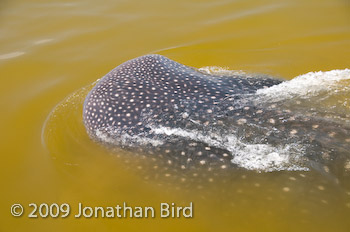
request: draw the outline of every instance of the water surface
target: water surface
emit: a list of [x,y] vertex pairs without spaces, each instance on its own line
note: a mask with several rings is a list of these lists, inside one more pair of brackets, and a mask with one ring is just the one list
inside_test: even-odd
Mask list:
[[[113,68],[125,61],[148,53],[158,53],[184,64],[198,68],[215,69],[222,68],[250,73],[261,73],[289,80],[309,72],[349,69],[350,39],[350,7],[348,2],[339,0],[309,1],[174,1],[58,1],[54,3],[33,0],[19,1],[5,1],[0,4],[0,70],[2,81],[0,94],[1,116],[0,128],[2,132],[1,145],[3,158],[1,173],[3,186],[0,200],[2,221],[1,230],[29,231],[50,229],[70,231],[119,230],[177,230],[210,231],[214,230],[263,231],[349,231],[350,209],[349,172],[335,180],[316,171],[287,171],[259,172],[240,169],[223,178],[227,183],[214,179],[191,186],[182,184],[176,179],[162,178],[145,180],[145,170],[138,170],[138,161],[146,168],[148,160],[128,160],[124,158],[133,155],[121,150],[117,153],[109,151],[95,143],[89,138],[82,123],[82,102],[95,81]],[[150,205],[157,207],[160,202],[174,202],[185,205],[193,201],[195,214],[193,219],[76,219],[72,217],[64,219],[42,219],[14,218],[10,213],[10,206],[15,203],[68,203],[73,206],[80,202],[93,206],[122,204],[124,201],[132,205]],[[322,93],[326,100],[318,102],[299,99],[304,113],[306,109],[326,116],[329,111],[333,121],[346,124],[350,114],[348,90],[349,86],[349,77],[345,75],[341,80],[328,82],[331,75],[325,75],[326,81],[310,81],[318,75],[312,75],[281,92],[291,91],[303,95],[307,89],[326,89]],[[294,98],[287,107],[297,105]]]

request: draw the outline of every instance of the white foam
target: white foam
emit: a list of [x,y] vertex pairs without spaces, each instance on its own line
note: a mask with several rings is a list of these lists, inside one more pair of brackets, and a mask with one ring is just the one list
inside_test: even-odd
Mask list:
[[239,149],[235,149],[235,154],[231,162],[236,164],[241,167],[251,170],[263,171],[267,172],[287,170],[292,171],[308,171],[309,169],[298,164],[298,157],[294,156],[294,157],[290,154],[297,154],[293,152],[303,148],[298,144],[293,143],[279,147],[274,147],[270,145],[264,144],[245,144]]
[[318,72],[311,72],[298,76],[293,79],[289,81],[281,82],[283,83],[264,89],[259,89],[256,94],[261,97],[268,98],[269,102],[274,101],[274,102],[293,98],[293,97],[308,98],[317,95],[321,92],[326,91],[330,91],[330,93],[337,88],[342,87],[339,82],[343,80],[350,80],[350,69],[345,69],[343,70],[333,70],[325,72],[320,71]]
[[[156,139],[147,138],[141,135],[130,135],[126,133],[121,133],[117,130],[112,131],[114,130],[109,129],[107,134],[105,131],[105,128],[100,128],[102,129],[97,129],[95,133],[97,137],[98,138],[103,142],[110,144],[121,145],[125,145],[129,146],[134,144],[134,145],[138,146],[147,145],[149,144],[153,146],[158,146],[163,144],[163,141]],[[118,137],[117,139],[114,137]]]
[[213,147],[224,149],[231,152],[232,158],[231,162],[243,168],[260,171],[268,172],[286,170],[294,171],[299,170],[307,171],[309,169],[298,164],[298,158],[295,154],[302,155],[302,149],[300,145],[294,143],[279,147],[274,147],[267,144],[249,144],[243,142],[233,135],[219,135],[215,133],[205,134],[195,130],[186,130],[179,128],[156,127],[158,128],[152,128],[152,132],[169,136],[178,136],[183,138],[205,143]]
[[230,70],[230,69],[226,67],[210,66],[206,66],[198,69],[200,71],[204,73],[218,75],[240,75],[247,74],[244,71],[240,70]]

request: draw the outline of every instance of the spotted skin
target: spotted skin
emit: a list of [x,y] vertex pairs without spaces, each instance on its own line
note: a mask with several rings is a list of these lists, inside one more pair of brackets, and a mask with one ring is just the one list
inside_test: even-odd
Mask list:
[[[192,129],[196,128],[200,125],[212,124],[226,101],[231,103],[233,99],[238,100],[242,96],[254,93],[257,89],[271,86],[280,83],[280,80],[265,78],[258,79],[241,76],[229,77],[208,75],[159,55],[147,55],[126,62],[114,69],[103,78],[99,82],[87,96],[84,106],[84,122],[90,136],[97,139],[96,130],[105,131],[110,136],[117,140],[116,136],[125,133],[132,135],[151,136],[148,132],[152,123],[168,127],[182,127]],[[220,167],[230,166],[228,151],[192,141],[171,139],[165,145],[152,148],[156,152],[171,153],[171,158],[182,160],[175,162],[181,166],[196,163],[200,165],[207,165],[214,164],[214,161],[220,161]]]
[[[243,75],[228,76],[210,75],[171,60],[161,55],[145,55],[126,62],[115,68],[100,80],[87,96],[84,104],[83,115],[84,123],[89,136],[108,145],[120,147],[156,158],[164,163],[155,165],[168,167],[176,171],[184,171],[189,169],[200,168],[204,170],[225,170],[232,167],[238,167],[230,161],[234,155],[224,147],[216,144],[215,138],[212,134],[225,134],[233,133],[244,142],[271,144],[276,146],[293,142],[304,144],[307,150],[305,160],[309,166],[327,174],[333,164],[335,170],[339,170],[339,163],[345,167],[349,159],[348,153],[349,143],[343,142],[338,143],[333,139],[338,136],[341,141],[348,139],[350,134],[349,129],[307,116],[294,115],[289,109],[279,109],[275,105],[267,103],[257,105],[254,99],[254,95],[258,89],[265,88],[281,83],[281,80],[264,77],[251,77]],[[184,137],[176,133],[170,132],[175,128],[180,128],[185,131],[198,131],[204,140],[198,141],[190,136]],[[158,127],[166,128],[167,132],[161,133],[155,133]],[[341,167],[341,173],[348,172]]]
[[[173,114],[183,114],[182,109],[192,108],[197,111],[196,115],[198,116],[203,113],[200,118],[204,119],[213,114],[213,108],[226,99],[234,97],[237,98],[245,94],[253,93],[258,89],[280,83],[281,81],[273,79],[263,79],[249,78],[238,76],[234,78],[219,76],[214,76],[202,73],[190,67],[178,63],[160,55],[147,55],[126,62],[114,69],[103,78],[89,94],[86,99],[84,107],[84,121],[89,133],[94,133],[94,130],[104,127],[116,127],[125,130],[131,129],[136,129],[135,133],[142,131],[144,126],[143,121],[146,119],[142,116],[147,112],[152,112],[152,117],[160,117],[160,115],[172,111]],[[174,122],[168,121],[163,124],[168,125]]]

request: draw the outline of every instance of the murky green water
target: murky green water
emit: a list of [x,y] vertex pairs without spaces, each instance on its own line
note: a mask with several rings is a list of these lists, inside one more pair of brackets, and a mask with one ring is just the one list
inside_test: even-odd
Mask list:
[[[118,230],[137,231],[141,230],[238,231],[349,231],[350,210],[349,172],[338,177],[337,181],[315,171],[286,171],[262,173],[242,170],[223,172],[217,177],[208,176],[207,181],[189,185],[180,179],[164,177],[145,179],[145,173],[151,173],[154,163],[141,157],[130,160],[124,157],[135,157],[126,151],[112,152],[93,142],[88,136],[82,123],[82,103],[93,82],[124,61],[149,53],[159,53],[184,64],[195,67],[215,66],[252,73],[262,73],[290,80],[296,76],[312,71],[324,71],[349,68],[350,40],[350,7],[347,1],[270,1],[106,1],[102,2],[86,1],[60,1],[53,3],[42,1],[5,1],[0,4],[0,73],[2,80],[0,95],[1,115],[0,119],[2,160],[1,173],[3,186],[0,200],[2,223],[0,231],[40,231],[44,230],[71,231]],[[92,206],[113,206],[125,202],[133,206],[152,206],[157,210],[161,202],[174,202],[178,205],[186,206],[193,201],[195,217],[187,219],[157,218],[141,219],[74,218],[79,202]],[[330,90],[342,92],[320,102],[301,102],[305,108],[314,108],[318,112],[331,112],[345,122],[349,113],[349,97],[344,90],[349,87],[349,81],[345,76],[337,87]],[[27,218],[32,209],[29,203],[70,204],[72,211],[68,218]],[[24,205],[24,216],[17,218],[11,215],[10,208],[15,202]]]

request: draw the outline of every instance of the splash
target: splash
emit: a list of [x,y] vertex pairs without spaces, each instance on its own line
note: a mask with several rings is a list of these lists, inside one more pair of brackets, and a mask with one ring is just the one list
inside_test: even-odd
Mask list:
[[303,154],[303,149],[301,145],[294,143],[283,146],[274,147],[267,144],[251,144],[243,142],[239,138],[232,134],[224,135],[213,132],[204,135],[203,132],[195,130],[188,130],[177,128],[157,127],[159,128],[152,128],[152,132],[156,134],[161,134],[169,136],[175,136],[180,137],[183,139],[189,139],[198,142],[202,142],[210,146],[215,147],[229,151],[232,157],[231,162],[238,165],[240,167],[250,170],[262,171],[266,172],[286,170],[295,171],[305,171],[310,170],[307,168],[298,164],[301,160],[301,154]]
[[350,71],[349,69],[342,70],[333,70],[325,72],[320,71],[318,72],[310,72],[296,77],[289,81],[281,82],[283,83],[264,89],[258,89],[256,95],[264,98],[266,100],[275,102],[284,100],[288,100],[297,97],[306,98],[310,98],[318,95],[324,92],[331,94],[339,93],[339,91],[349,93],[350,87],[343,84],[342,85],[342,81],[350,80]]

